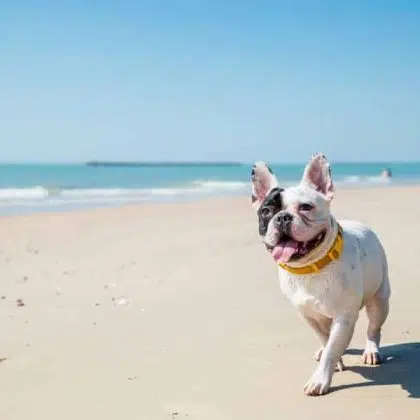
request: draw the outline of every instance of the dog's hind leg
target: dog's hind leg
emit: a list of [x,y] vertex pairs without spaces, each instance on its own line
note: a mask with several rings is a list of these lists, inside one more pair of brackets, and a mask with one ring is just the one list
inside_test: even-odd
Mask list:
[[388,315],[389,309],[390,288],[388,279],[386,278],[382,285],[375,295],[371,299],[366,302],[366,311],[368,319],[367,339],[365,349],[363,355],[363,363],[371,365],[376,365],[382,362],[379,350],[381,335],[381,329]]

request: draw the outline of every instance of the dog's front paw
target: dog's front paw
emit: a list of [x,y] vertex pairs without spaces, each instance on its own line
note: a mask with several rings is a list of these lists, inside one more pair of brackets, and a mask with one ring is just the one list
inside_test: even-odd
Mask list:
[[[340,357],[335,368],[336,371],[343,371],[345,370],[345,366],[341,357]],[[314,356],[314,359],[319,362],[321,359],[323,351],[323,347],[320,347],[316,352]]]
[[317,369],[310,379],[306,384],[304,388],[305,395],[310,396],[317,396],[322,395],[327,393],[329,389],[331,383],[332,375],[331,373],[325,370]]

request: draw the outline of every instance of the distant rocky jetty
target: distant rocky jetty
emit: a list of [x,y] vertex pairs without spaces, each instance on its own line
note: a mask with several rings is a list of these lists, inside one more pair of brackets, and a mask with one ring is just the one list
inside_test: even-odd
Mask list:
[[131,162],[105,161],[89,161],[84,164],[88,166],[99,167],[204,167],[202,166],[213,167],[217,166],[224,167],[241,166],[244,164],[237,162]]

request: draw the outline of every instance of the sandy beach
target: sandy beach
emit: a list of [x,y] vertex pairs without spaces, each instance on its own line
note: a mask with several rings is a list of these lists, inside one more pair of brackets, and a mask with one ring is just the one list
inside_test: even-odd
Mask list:
[[343,358],[348,370],[334,375],[332,392],[323,398],[304,397],[303,387],[316,365],[312,355],[319,345],[316,337],[283,296],[277,283],[276,267],[257,238],[256,221],[249,197],[210,199],[197,202],[132,206],[121,208],[7,217],[0,218],[1,322],[0,356],[1,420],[133,419],[140,420],[249,420],[358,419],[420,419],[420,324],[418,299],[420,274],[419,241],[419,187],[338,190],[333,205],[335,217],[357,219],[370,224],[383,241],[388,254],[392,287],[391,312],[383,331],[383,351],[388,360],[381,367],[364,367],[360,356],[365,340],[366,318],[362,312],[349,350]]

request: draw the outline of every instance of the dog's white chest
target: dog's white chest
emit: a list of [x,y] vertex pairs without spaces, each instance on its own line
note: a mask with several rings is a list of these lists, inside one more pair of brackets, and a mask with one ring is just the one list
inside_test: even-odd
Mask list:
[[310,275],[298,276],[279,269],[279,273],[280,287],[285,295],[299,311],[306,313],[313,312],[320,313],[328,317],[332,317],[334,313],[335,302],[340,294],[339,287],[336,277],[334,282],[334,267],[331,266],[328,270],[324,270],[323,272]]

